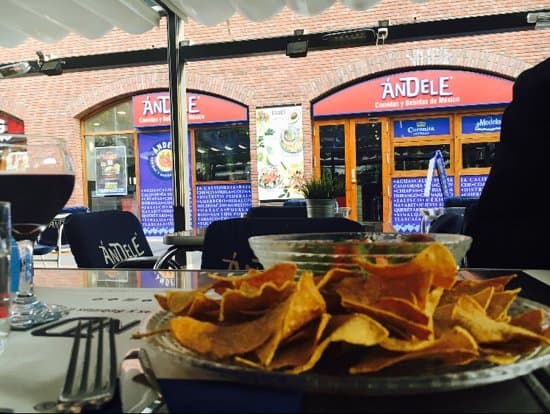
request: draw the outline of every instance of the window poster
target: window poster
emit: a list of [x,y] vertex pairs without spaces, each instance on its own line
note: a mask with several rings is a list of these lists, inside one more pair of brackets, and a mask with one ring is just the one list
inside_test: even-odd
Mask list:
[[258,200],[276,200],[294,198],[302,198],[303,194],[299,190],[303,182],[304,163],[303,148],[302,106],[298,105],[258,108],[256,114],[257,136]]
[[172,184],[172,151],[170,135],[167,131],[151,133],[140,133],[138,138],[140,174],[140,203],[142,227],[146,236],[161,236],[174,231]]
[[96,196],[121,195],[127,195],[127,167],[126,146],[108,146],[106,147],[96,147],[95,151],[96,169]]

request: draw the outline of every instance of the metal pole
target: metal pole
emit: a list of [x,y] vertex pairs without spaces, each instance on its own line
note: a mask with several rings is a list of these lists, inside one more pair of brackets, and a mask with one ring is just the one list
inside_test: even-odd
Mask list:
[[167,14],[167,21],[168,41],[167,48],[171,120],[171,127],[170,125],[173,159],[173,203],[174,225],[175,231],[185,230],[187,221],[186,214],[187,194],[189,194],[188,171],[188,146],[187,131],[186,100],[181,98],[186,96],[186,91],[184,79],[184,64],[180,62],[179,48],[181,32],[183,27],[181,19],[174,13],[168,9]]

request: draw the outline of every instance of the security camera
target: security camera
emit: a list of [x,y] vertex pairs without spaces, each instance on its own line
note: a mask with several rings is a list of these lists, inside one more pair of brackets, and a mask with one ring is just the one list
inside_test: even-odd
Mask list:
[[388,34],[388,28],[386,27],[381,27],[377,29],[377,39],[381,40],[385,40],[387,38]]

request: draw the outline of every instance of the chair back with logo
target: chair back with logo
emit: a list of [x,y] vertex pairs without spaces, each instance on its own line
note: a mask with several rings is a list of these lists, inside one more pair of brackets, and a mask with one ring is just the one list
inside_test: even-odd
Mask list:
[[[112,268],[129,259],[152,257],[153,253],[143,231],[141,224],[136,216],[130,212],[113,210],[95,212],[84,214],[74,214],[68,217],[65,224],[64,230],[76,263],[79,268]],[[148,267],[153,268],[154,261]]]
[[33,255],[38,256],[45,256],[51,253],[55,253],[55,258],[41,258],[40,261],[57,261],[57,267],[60,267],[61,252],[69,252],[68,245],[66,236],[63,231],[66,218],[72,214],[80,214],[90,212],[87,206],[69,206],[63,208],[54,218],[40,235],[33,248]]
[[237,218],[214,221],[206,228],[201,261],[201,269],[231,269],[264,268],[258,261],[248,243],[248,238],[256,235],[302,233],[339,232],[361,232],[365,230],[359,222],[339,217],[325,218],[273,217],[271,218]]

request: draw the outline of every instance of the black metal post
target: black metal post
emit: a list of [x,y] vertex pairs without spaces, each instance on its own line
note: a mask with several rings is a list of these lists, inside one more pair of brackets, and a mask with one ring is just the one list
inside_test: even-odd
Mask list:
[[175,231],[186,230],[185,219],[185,183],[188,175],[186,169],[188,167],[185,160],[188,156],[187,143],[187,134],[185,133],[187,129],[186,104],[182,97],[185,96],[185,86],[183,81],[184,69],[184,62],[180,64],[179,45],[179,39],[181,19],[169,9],[167,12],[167,24],[168,40],[167,49],[170,103],[171,117],[171,124],[170,128],[173,158],[173,167],[172,171],[173,187],[173,203],[174,225]]

